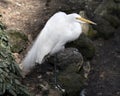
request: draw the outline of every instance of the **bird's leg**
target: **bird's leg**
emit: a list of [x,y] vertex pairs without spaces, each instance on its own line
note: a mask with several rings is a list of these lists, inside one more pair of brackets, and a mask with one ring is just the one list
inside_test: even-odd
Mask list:
[[54,63],[54,79],[55,87],[57,84],[57,72],[56,63]]
[[83,58],[81,58],[81,63],[78,63],[78,68],[77,72],[80,72],[83,66]]
[[57,77],[57,68],[56,63],[57,59],[57,55],[55,53],[55,56],[54,61],[55,59],[54,68],[54,78],[55,88],[63,92],[65,92],[65,89],[61,89],[63,88],[58,84]]

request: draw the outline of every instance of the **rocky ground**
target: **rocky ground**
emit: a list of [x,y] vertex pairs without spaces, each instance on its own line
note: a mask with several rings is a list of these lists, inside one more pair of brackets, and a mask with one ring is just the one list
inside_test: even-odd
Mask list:
[[[92,60],[90,62],[91,66],[91,70],[88,79],[87,85],[84,89],[86,90],[86,96],[120,96],[120,83],[119,85],[120,77],[120,69],[119,71],[120,63],[120,31],[119,33],[120,28],[116,28],[114,35],[110,38],[106,40],[102,38],[98,38],[93,40],[96,49],[96,53]],[[45,23],[51,15],[59,10],[68,11],[72,10],[72,12],[75,12],[75,9],[71,2],[71,10],[70,7],[56,0],[1,0],[0,3],[0,12],[3,16],[2,18],[2,22],[5,23],[9,30],[10,29],[19,30],[27,35],[30,34],[30,36],[29,40],[32,41],[43,27]],[[46,83],[49,81],[53,81],[49,78],[53,78],[53,66],[48,64],[46,65],[48,66],[44,65],[40,69],[45,68],[43,72],[39,70],[39,68],[37,68],[33,71],[31,75],[24,79],[24,82],[29,88],[36,96],[46,96],[47,93],[50,86]],[[49,96],[59,96],[58,91],[55,91],[51,88]],[[60,9],[63,8],[67,8],[70,10],[64,9]],[[42,79],[41,74],[44,74]],[[81,7],[77,7],[78,10]],[[76,12],[80,12],[78,11],[76,11]]]
[[120,94],[120,86],[119,82],[120,78],[120,69],[119,71],[120,64],[119,66],[120,62],[120,43],[119,45],[120,39],[120,35],[119,30],[117,31],[116,32],[115,36],[108,40],[98,39],[94,41],[94,43],[96,47],[96,54],[92,60],[91,59],[91,64],[92,68],[91,72],[89,76],[88,84],[87,88],[88,94],[87,96],[94,96],[92,95],[97,96],[119,96]]

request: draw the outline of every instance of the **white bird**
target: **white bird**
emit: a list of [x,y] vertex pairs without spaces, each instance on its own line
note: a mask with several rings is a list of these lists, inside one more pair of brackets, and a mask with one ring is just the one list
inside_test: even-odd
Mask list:
[[45,56],[49,54],[50,55],[55,53],[63,49],[64,49],[64,45],[68,42],[72,41],[78,38],[82,32],[81,22],[82,23],[86,23],[97,24],[93,22],[84,18],[83,18],[79,15],[75,13],[69,14],[67,14],[63,12],[57,12],[49,19],[44,27],[38,36],[34,43],[32,47],[21,64],[23,72],[26,74],[30,71],[30,69],[34,67],[35,65],[35,63],[37,63],[41,64]]

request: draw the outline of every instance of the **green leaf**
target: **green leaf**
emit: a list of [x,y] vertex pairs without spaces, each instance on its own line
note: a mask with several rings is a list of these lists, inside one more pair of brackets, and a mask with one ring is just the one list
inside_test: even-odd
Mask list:
[[11,47],[9,43],[7,33],[2,29],[4,29],[1,22],[0,23],[0,96],[3,95],[4,95],[5,91],[6,91],[14,96],[19,96],[17,95],[24,96],[30,96],[30,94],[27,88],[23,85],[21,83],[19,80],[20,77],[22,77],[20,68],[18,66],[16,63],[11,51],[10,47],[11,49]]
[[10,94],[11,93],[13,96],[17,96],[16,92],[11,89],[8,90]]
[[3,83],[2,86],[2,92],[5,93],[6,87],[5,83]]

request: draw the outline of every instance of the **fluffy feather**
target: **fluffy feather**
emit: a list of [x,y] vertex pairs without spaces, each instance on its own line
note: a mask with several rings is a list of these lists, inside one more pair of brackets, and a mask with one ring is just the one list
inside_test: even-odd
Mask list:
[[75,13],[71,14],[68,14],[68,15],[63,12],[59,12],[55,14],[47,21],[47,22],[43,29],[38,36],[32,47],[28,53],[25,58],[22,62],[22,69],[24,73],[25,71],[25,74],[29,72],[32,67],[33,69],[33,65],[34,67],[36,62],[37,63],[41,64],[43,59],[44,59],[45,56],[49,54],[53,54],[63,49],[64,49],[64,45],[68,42],[72,41],[78,38],[80,35],[82,31],[81,28],[81,23],[86,23],[82,21],[77,19],[77,18],[81,18],[81,16]]

